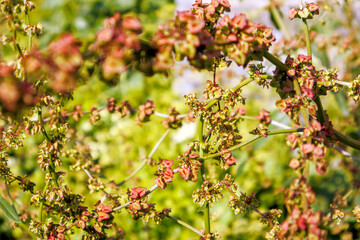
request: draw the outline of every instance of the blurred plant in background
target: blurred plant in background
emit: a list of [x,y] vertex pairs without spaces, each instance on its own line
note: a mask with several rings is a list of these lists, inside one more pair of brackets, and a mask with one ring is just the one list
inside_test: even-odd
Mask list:
[[[185,8],[191,12],[175,12],[175,2],[166,0],[148,1],[53,0],[21,1],[1,0],[0,95],[1,168],[0,204],[5,213],[0,216],[0,239],[99,239],[108,237],[114,239],[198,239],[213,239],[220,236],[225,239],[355,239],[359,236],[359,163],[360,113],[358,105],[360,83],[359,40],[360,24],[356,20],[356,1],[319,1],[298,7],[298,1],[261,1],[257,7],[250,1],[212,0],[208,5],[196,0]],[[223,17],[232,5],[231,17]],[[242,6],[248,6],[252,7],[243,13]]]

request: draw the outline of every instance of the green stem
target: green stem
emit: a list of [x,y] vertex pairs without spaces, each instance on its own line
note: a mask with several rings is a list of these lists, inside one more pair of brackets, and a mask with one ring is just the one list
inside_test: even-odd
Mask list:
[[167,217],[171,219],[181,225],[187,228],[201,236],[203,236],[203,235],[200,230],[199,230],[184,222],[171,216],[167,215]]
[[[40,124],[42,133],[43,135],[49,143],[52,141],[48,135],[43,125],[42,113],[42,109],[40,106],[38,109],[38,120]],[[60,186],[58,182],[58,176],[56,174],[55,170],[55,166],[52,162],[52,154],[53,153],[49,152],[49,160],[51,164],[50,165],[49,170],[57,187],[61,187]]]
[[[220,152],[208,155],[203,157],[204,160],[209,159],[220,156],[224,153],[230,151],[231,151],[242,148],[259,139],[263,137],[261,136],[256,136],[256,137],[245,142],[240,144],[234,145],[234,146]],[[303,132],[304,128],[298,128],[294,129],[288,129],[272,131],[267,133],[268,136],[281,134],[285,134],[297,132]]]
[[[33,32],[29,31],[28,47],[28,51],[30,51],[32,44],[32,33]],[[29,26],[31,26],[30,16],[28,12],[29,11],[25,11],[25,13],[27,20]]]
[[[246,79],[237,85],[231,90],[234,92],[236,92],[243,87],[255,80],[254,78],[248,78]],[[207,109],[208,109],[221,100],[221,97],[214,99],[207,103],[206,108]],[[269,79],[273,78],[272,77],[267,75],[261,75],[258,77]]]
[[47,133],[43,125],[44,121],[43,123],[42,114],[42,109],[40,106],[38,109],[38,120],[41,127],[41,131],[44,136],[47,140],[47,141],[51,142],[51,140],[47,134]]
[[[200,116],[200,119],[198,125],[198,137],[200,144],[200,149],[199,153],[200,157],[200,160],[202,164],[201,169],[201,176],[202,182],[204,182],[206,178],[205,171],[204,155],[203,148],[203,134],[204,122],[202,116]],[[208,202],[206,202],[205,205],[204,214],[205,230],[205,234],[209,234],[211,232],[210,221],[210,207]]]
[[307,50],[307,55],[311,57],[312,57],[312,53],[310,40],[309,29],[306,19],[302,19],[304,27],[305,37],[306,44]]
[[[118,184],[117,185],[117,186],[121,186],[122,185],[129,180],[135,176],[146,164],[146,160],[143,160],[142,162],[136,170],[126,178]],[[151,151],[149,155],[148,154],[148,158],[151,158],[156,151],[169,133],[170,131],[170,129],[168,129],[162,136],[158,141]]]
[[335,136],[338,140],[346,145],[358,150],[360,150],[360,142],[353,139],[345,135],[344,135],[338,131],[334,129],[333,130]]
[[270,10],[273,16],[280,29],[284,34],[286,39],[290,39],[291,37],[289,33],[287,28],[286,27],[282,18],[280,15],[278,8],[273,5],[275,4],[272,4],[270,8]]
[[37,236],[32,232],[30,231],[26,225],[22,222],[18,224],[21,229],[22,229],[30,235],[32,239],[36,239],[39,237]]
[[283,71],[287,71],[288,69],[287,65],[285,64],[275,56],[273,55],[269,52],[265,51],[263,56],[269,61],[276,66],[281,70]]
[[50,181],[48,181],[45,186],[43,190],[42,196],[43,196],[40,203],[39,212],[40,222],[44,221],[43,220],[43,213],[42,215],[43,210],[43,206],[45,199],[44,200],[46,192],[46,191],[49,185]]

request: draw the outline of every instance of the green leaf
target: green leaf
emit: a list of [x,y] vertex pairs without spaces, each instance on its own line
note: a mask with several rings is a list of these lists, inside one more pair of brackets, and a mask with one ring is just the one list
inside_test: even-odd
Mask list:
[[15,210],[8,201],[1,196],[0,197],[0,207],[8,218],[12,221],[13,221],[17,223],[21,222],[21,221]]

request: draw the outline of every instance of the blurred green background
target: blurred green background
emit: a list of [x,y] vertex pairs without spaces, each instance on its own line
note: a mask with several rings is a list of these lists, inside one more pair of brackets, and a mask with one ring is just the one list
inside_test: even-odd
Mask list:
[[[150,38],[160,24],[173,17],[176,7],[174,1],[162,0],[45,0],[34,1],[37,8],[31,15],[31,22],[41,22],[44,26],[43,36],[38,40],[38,47],[43,48],[64,31],[71,32],[78,38],[85,42],[93,40],[97,32],[103,25],[103,20],[117,12],[137,15],[143,24],[144,38]],[[78,140],[90,146],[91,154],[95,162],[103,166],[102,179],[105,183],[112,181],[118,183],[124,179],[141,164],[143,157],[148,154],[166,130],[161,124],[162,118],[153,115],[152,120],[141,127],[135,124],[135,120],[129,118],[121,119],[116,115],[111,115],[103,110],[101,122],[93,126],[85,118],[78,123],[70,119],[70,126],[76,129]],[[182,72],[200,79],[194,79],[199,94],[206,80],[211,78],[210,74],[205,72],[198,73],[187,67],[186,63],[180,63],[169,76],[157,74],[151,77],[144,76],[140,72],[130,71],[121,75],[116,86],[110,86],[94,77],[74,92],[74,101],[68,103],[68,109],[77,104],[81,104],[86,112],[93,106],[100,107],[105,106],[108,98],[115,97],[118,101],[127,100],[134,106],[138,106],[148,99],[153,100],[157,107],[156,112],[167,113],[169,107],[175,106],[179,112],[184,113],[188,111],[182,96],[173,84],[187,88],[188,81],[183,81]],[[288,162],[295,153],[291,152],[283,136],[277,136],[260,140],[252,145],[234,153],[238,160],[237,165],[226,171],[215,170],[215,164],[209,168],[223,176],[228,172],[232,174],[241,191],[250,194],[254,192],[261,203],[260,210],[265,211],[272,208],[279,208],[286,212],[283,203],[284,190],[295,176],[293,170],[288,167]],[[172,208],[171,216],[182,220],[199,229],[204,228],[202,215],[196,204],[192,202],[191,194],[200,185],[196,183],[185,183],[179,176],[175,176],[174,181],[164,190],[158,189],[149,197],[149,201],[156,204],[157,209]],[[351,188],[354,178],[345,165],[349,160],[329,149],[327,156],[329,168],[325,175],[319,176],[312,168],[310,181],[318,198],[313,206],[314,210],[327,211],[337,191],[344,194]],[[257,214],[245,215],[235,215],[227,206],[228,195],[224,193],[224,199],[214,205],[211,210],[212,218],[212,229],[219,232],[224,239],[264,239],[265,233],[270,228],[259,223]],[[125,239],[198,239],[196,234],[168,219],[159,224],[147,223],[132,220],[128,213],[124,211],[115,215],[117,225],[125,230]],[[334,126],[356,138],[360,137],[359,125],[360,113],[358,107],[348,103],[343,91],[324,97],[324,102]],[[27,174],[37,184],[36,189],[42,189],[44,174],[36,165],[37,147],[42,140],[41,136],[27,136],[23,147],[13,152],[10,164],[13,171],[18,175]],[[246,108],[249,116],[257,116],[263,107],[272,112],[272,119],[290,125],[289,119],[275,109],[275,102],[278,98],[274,91],[252,85],[246,87],[243,93],[247,100]],[[152,159],[158,160],[164,158],[175,160],[178,154],[184,151],[188,142],[194,139],[194,126],[186,123],[183,129],[172,131],[156,152]],[[87,185],[88,176],[83,172],[69,171],[69,166],[73,164],[70,159],[64,159],[63,170],[67,172],[65,179],[66,183],[73,191],[86,196],[86,203],[89,207],[102,197],[102,193],[90,194]],[[136,186],[151,187],[154,183],[156,167],[147,166],[127,183],[122,186],[122,190]],[[342,24],[340,20],[326,18],[326,23],[319,21],[312,22],[314,29],[329,37]],[[21,239],[24,233],[18,228],[10,230],[8,220],[0,216],[0,239]],[[244,73],[235,67],[219,74],[223,86],[233,87]],[[355,240],[360,227],[351,217],[345,221],[345,227],[329,233],[328,239],[338,239],[341,234],[351,231]],[[320,66],[332,67],[329,52],[315,47],[314,53]],[[241,123],[241,132],[246,140],[250,136],[248,132],[258,125],[256,121],[247,120]],[[29,195],[17,190],[16,203],[19,208],[29,204]],[[2,55],[11,59],[12,52],[8,49],[1,49]],[[353,205],[360,204],[360,196],[350,200]],[[1,195],[6,196],[5,188],[1,186]],[[71,141],[66,148],[73,148],[75,143]],[[80,239],[79,231],[71,239]],[[352,74],[356,75],[358,69],[352,68]],[[272,24],[270,16],[265,24]],[[11,191],[16,192],[16,186],[11,186]],[[346,54],[337,57],[347,58]],[[359,152],[354,152],[355,155],[360,156]],[[278,129],[272,125],[271,129]]]

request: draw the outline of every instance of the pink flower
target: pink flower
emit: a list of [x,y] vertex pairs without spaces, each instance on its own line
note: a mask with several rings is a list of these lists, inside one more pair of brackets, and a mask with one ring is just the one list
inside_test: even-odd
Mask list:
[[132,196],[131,194],[130,198],[134,199],[143,197],[146,193],[147,189],[144,187],[134,187],[136,188],[132,188]]
[[164,179],[160,177],[160,178],[155,179],[155,183],[162,189],[164,189],[166,186],[166,184],[164,180],[162,180]]
[[248,24],[248,20],[245,14],[241,13],[242,14],[236,14],[230,21],[231,26],[232,26],[239,29],[244,29]]
[[188,167],[184,168],[179,168],[179,173],[182,178],[187,181],[189,179],[190,173],[190,168]]
[[99,211],[101,212],[96,213],[98,214],[98,218],[97,221],[99,222],[103,220],[111,218],[110,217],[110,215],[106,213]]
[[307,3],[307,8],[308,8],[310,12],[314,12],[318,10],[319,8],[319,6],[315,3],[309,3],[308,5]]
[[293,20],[295,17],[297,13],[297,11],[293,8],[292,7],[289,11],[288,16],[290,20]]
[[122,27],[129,30],[137,31],[141,31],[142,29],[140,21],[137,18],[133,17],[127,17],[123,19],[122,23]]
[[300,163],[298,159],[294,158],[290,160],[289,165],[290,168],[296,169],[300,167]]
[[314,149],[315,148],[313,144],[309,143],[305,143],[307,144],[303,144],[301,149],[304,154],[306,154],[311,153]]
[[173,160],[162,159],[161,162],[162,165],[168,168],[172,166],[173,164]]
[[219,4],[225,7],[230,8],[231,6],[229,2],[227,1],[229,0],[219,0]]

